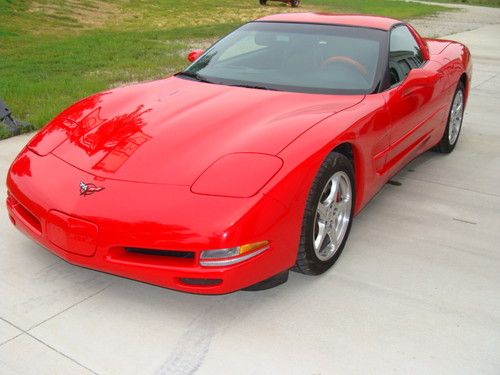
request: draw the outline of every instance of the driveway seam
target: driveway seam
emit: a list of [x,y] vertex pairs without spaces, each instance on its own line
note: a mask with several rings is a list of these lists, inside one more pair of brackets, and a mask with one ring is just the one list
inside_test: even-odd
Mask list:
[[0,321],[1,320],[7,323],[17,329],[23,332],[25,332],[25,330],[19,327],[8,320],[2,317],[0,317]]
[[78,305],[101,293],[111,285],[112,284],[110,284],[101,289],[68,307],[49,317],[25,330],[24,332],[28,333],[30,331],[36,328],[46,322],[60,315]]
[[9,342],[17,338],[25,333],[26,332],[21,332],[16,335],[8,339],[7,340],[2,342],[1,344],[0,342],[0,348]]
[[22,332],[4,342],[0,344],[0,348],[9,342],[25,334],[35,340],[47,347],[66,358],[73,362],[79,366],[89,371],[94,374],[99,375],[97,372],[82,364],[81,363],[62,352],[58,350],[32,334],[11,323],[7,320],[3,318],[0,317],[0,321],[1,320],[10,324]]
[[28,332],[25,332],[25,334],[42,344],[51,349],[57,353],[70,360],[81,367],[96,375],[100,375],[97,372],[84,365],[73,358],[58,350],[52,346]]
[[15,336],[9,339],[2,343],[0,343],[0,347],[13,340],[25,334],[59,354],[70,360],[79,366],[85,369],[94,374],[98,375],[97,372],[84,365],[73,358],[55,348],[41,339],[35,336],[31,333],[29,331],[56,317],[78,305],[101,293],[111,285],[110,284],[96,292],[79,301],[59,312],[42,321],[31,327],[27,330],[23,329],[12,323],[4,318],[0,317],[0,321],[1,320],[9,324],[21,332]]
[[[422,295],[415,295],[407,293],[404,289],[401,289],[386,287],[376,282],[371,282],[353,277],[348,274],[340,272],[332,274],[336,277],[352,283],[352,284],[377,290],[385,294],[391,295],[395,297],[405,299],[414,303],[437,309],[441,312],[447,314],[451,314],[457,316],[467,316],[467,318],[480,325],[485,325],[485,321],[487,320],[493,324],[497,324],[499,317],[462,306],[458,308],[452,304],[443,303],[433,300]],[[474,314],[470,314],[473,310]],[[476,314],[480,316],[473,316]]]
[[475,193],[485,195],[487,196],[500,198],[500,194],[488,193],[470,189],[468,188],[460,187],[434,181],[431,181],[424,179],[413,177],[405,176],[401,176],[401,178],[406,179],[435,184],[455,189],[472,192]]
[[494,79],[500,75],[500,73],[498,73],[480,83],[471,87],[471,89],[475,89],[480,87],[482,85],[488,82],[493,79]]

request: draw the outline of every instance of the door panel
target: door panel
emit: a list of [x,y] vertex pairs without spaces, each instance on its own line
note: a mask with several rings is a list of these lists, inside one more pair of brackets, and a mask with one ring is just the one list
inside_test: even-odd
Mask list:
[[413,158],[431,133],[442,121],[442,101],[441,97],[443,86],[443,75],[434,69],[421,68],[412,70],[405,81],[400,85],[386,92],[386,100],[391,119],[391,143],[387,158],[387,164],[386,169],[399,169],[401,165]]
[[443,74],[439,70],[439,65],[431,61],[424,61],[418,44],[413,35],[407,27],[403,25],[395,28],[391,31],[388,67],[388,75],[392,87],[385,93],[386,103],[391,117],[390,146],[387,152],[387,160],[385,171],[395,172],[403,165],[417,154],[419,150],[425,147],[434,126],[441,121],[440,102],[439,94],[443,91]]

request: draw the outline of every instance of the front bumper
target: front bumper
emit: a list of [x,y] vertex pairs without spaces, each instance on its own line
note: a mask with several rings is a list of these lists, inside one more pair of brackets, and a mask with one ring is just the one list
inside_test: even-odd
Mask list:
[[[13,163],[7,179],[8,191],[7,206],[10,218],[16,227],[55,254],[73,264],[173,289],[202,294],[220,294],[232,292],[255,284],[291,267],[295,261],[299,233],[296,220],[281,203],[267,195],[259,195],[249,198],[227,198],[193,194],[187,186],[171,186],[103,179],[74,168],[53,155],[41,157],[25,149]],[[271,241],[269,249],[254,257],[238,264],[220,267],[201,267],[198,258],[202,250],[232,247],[263,240]],[[80,196],[79,185],[81,181],[101,186],[106,189],[89,196]],[[166,250],[162,255],[153,255],[149,252],[136,252],[129,249]]]

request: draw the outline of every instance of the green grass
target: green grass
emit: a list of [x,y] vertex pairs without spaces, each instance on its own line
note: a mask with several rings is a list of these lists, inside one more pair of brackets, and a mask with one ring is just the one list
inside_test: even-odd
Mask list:
[[500,0],[430,0],[434,2],[447,3],[453,3],[470,5],[483,6],[496,7],[500,7]]
[[[218,38],[244,22],[267,14],[296,10],[277,2],[265,7],[258,6],[258,0],[108,0],[0,0],[0,97],[7,102],[16,118],[30,122],[36,127],[40,127],[63,109],[78,99],[95,92],[131,82],[153,79],[167,76],[181,69],[187,64],[185,56],[190,49],[198,47],[205,48]],[[443,9],[438,6],[387,0],[305,0],[299,11],[359,12],[384,15],[406,19],[430,14]],[[0,138],[6,135],[0,131]]]
[[8,137],[9,135],[9,133],[7,129],[3,127],[0,127],[0,139],[3,139]]

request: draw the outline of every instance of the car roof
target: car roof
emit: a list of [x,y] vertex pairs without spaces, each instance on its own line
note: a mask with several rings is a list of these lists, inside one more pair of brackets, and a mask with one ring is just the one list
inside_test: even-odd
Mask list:
[[283,13],[262,17],[256,21],[279,22],[287,22],[323,24],[342,25],[358,27],[363,27],[374,28],[382,30],[390,30],[395,25],[403,22],[392,18],[379,16],[352,14],[319,13]]

